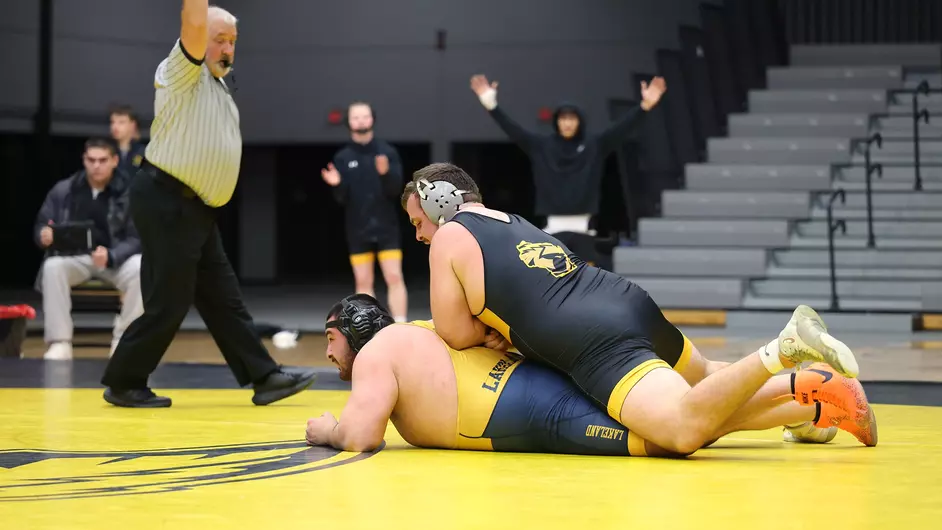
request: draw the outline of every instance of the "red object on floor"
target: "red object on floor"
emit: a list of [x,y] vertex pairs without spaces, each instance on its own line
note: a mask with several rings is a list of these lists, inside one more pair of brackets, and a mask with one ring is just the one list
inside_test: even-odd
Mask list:
[[19,305],[11,306],[0,306],[0,319],[8,319],[21,318],[34,319],[36,316],[36,310],[30,306],[23,304]]

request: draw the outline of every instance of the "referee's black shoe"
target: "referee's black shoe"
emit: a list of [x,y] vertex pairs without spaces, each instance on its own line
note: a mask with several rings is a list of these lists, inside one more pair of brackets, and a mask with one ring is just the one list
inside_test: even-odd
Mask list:
[[255,391],[252,400],[255,405],[267,405],[303,391],[312,385],[316,378],[316,372],[312,370],[302,370],[298,369],[290,370],[281,368],[267,376],[264,380],[253,385]]
[[104,392],[103,398],[110,404],[121,407],[136,408],[161,408],[170,407],[172,403],[171,399],[167,397],[158,396],[148,388],[143,389],[115,390],[111,388],[107,388]]

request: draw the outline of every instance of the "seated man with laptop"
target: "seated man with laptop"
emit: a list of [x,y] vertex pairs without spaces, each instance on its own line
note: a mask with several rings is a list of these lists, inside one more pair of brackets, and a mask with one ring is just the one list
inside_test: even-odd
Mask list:
[[46,253],[36,285],[43,295],[44,338],[48,348],[43,358],[49,360],[68,360],[72,358],[73,321],[71,315],[71,288],[94,278],[109,282],[122,293],[122,309],[114,324],[112,351],[128,325],[143,312],[140,284],[141,243],[129,214],[127,189],[130,177],[117,169],[119,159],[115,145],[111,141],[103,139],[91,139],[86,142],[83,157],[84,169],[56,183],[47,195],[35,221],[34,236],[36,242]]

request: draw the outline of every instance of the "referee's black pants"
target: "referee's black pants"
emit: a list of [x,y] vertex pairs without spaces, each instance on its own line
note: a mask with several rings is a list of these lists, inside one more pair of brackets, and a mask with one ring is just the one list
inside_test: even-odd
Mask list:
[[144,313],[126,329],[108,365],[101,382],[116,391],[147,388],[148,376],[155,370],[192,305],[196,307],[239,384],[243,386],[260,381],[279,368],[262,343],[243,301],[237,278],[225,253],[216,221],[216,209],[208,206],[189,188],[171,176],[145,162],[130,185],[130,212],[142,242],[141,285]]

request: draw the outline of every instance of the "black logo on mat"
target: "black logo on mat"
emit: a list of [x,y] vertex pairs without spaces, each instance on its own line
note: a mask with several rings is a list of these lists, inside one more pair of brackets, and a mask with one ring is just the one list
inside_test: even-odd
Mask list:
[[[215,485],[269,479],[322,470],[367,459],[384,448],[385,444],[370,453],[347,453],[328,447],[312,447],[296,440],[264,443],[138,451],[63,452],[31,449],[0,451],[0,467],[9,470],[0,484],[0,502],[71,499],[160,493],[186,490]],[[59,465],[47,467],[34,465],[49,460],[57,460]]]

